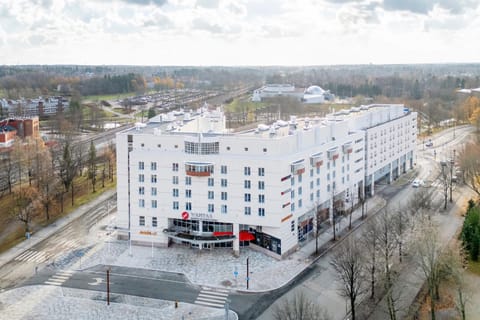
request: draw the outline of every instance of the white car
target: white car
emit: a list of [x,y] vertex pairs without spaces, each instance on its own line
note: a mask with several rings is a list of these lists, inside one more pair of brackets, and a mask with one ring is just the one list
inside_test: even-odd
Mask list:
[[415,179],[412,183],[412,187],[417,188],[424,185],[424,184],[423,180],[419,179]]

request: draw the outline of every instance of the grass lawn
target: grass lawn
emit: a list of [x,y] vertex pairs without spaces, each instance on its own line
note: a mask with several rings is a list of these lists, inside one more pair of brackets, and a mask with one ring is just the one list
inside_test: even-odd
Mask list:
[[468,270],[473,273],[477,275],[478,276],[480,276],[480,261],[475,261],[469,260],[468,265]]

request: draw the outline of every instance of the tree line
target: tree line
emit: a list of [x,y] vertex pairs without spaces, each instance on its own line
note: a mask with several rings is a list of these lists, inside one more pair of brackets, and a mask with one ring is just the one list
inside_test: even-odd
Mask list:
[[11,217],[23,223],[26,232],[30,232],[32,221],[44,213],[44,220],[48,221],[55,214],[63,213],[67,193],[70,193],[71,206],[74,205],[76,192],[89,187],[84,184],[88,182],[91,186],[92,192],[96,192],[97,185],[101,182],[102,189],[107,181],[113,181],[115,168],[115,147],[113,143],[104,147],[99,155],[92,141],[88,149],[83,143],[74,143],[71,136],[66,135],[53,146],[47,147],[40,138],[28,138],[23,142],[18,140],[2,162],[2,178],[3,186],[8,193],[2,197],[13,197],[13,206],[9,209]]

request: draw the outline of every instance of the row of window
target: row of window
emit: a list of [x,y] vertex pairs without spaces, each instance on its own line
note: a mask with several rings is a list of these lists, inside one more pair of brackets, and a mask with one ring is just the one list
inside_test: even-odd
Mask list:
[[[220,206],[220,210],[222,214],[227,214],[228,212],[228,206],[224,204]],[[215,211],[215,205],[213,204],[208,204],[208,209],[206,210],[210,213],[214,213]],[[252,210],[251,207],[244,207],[244,214],[247,215],[251,215]],[[265,208],[261,207],[263,208],[258,208],[258,216],[262,216],[261,217],[265,216]],[[192,203],[190,202],[186,202],[185,205],[185,210],[192,210]],[[140,226],[145,226],[145,218],[144,216],[140,216]],[[179,209],[179,204],[176,200],[173,203],[173,207],[174,211]],[[155,227],[157,226],[157,218],[153,216],[152,221],[152,226]],[[143,204],[144,206],[144,201],[145,200],[141,199],[140,200]],[[156,205],[156,201],[155,200],[155,205]],[[152,204],[153,202],[154,200],[152,200]],[[301,199],[300,202],[301,204]]]
[[[220,170],[221,174],[227,174],[228,170],[226,165],[221,165]],[[249,176],[251,175],[251,167],[244,167],[244,175]],[[177,172],[179,171],[179,164],[177,163],[172,163],[172,171]],[[144,161],[140,161],[139,160],[138,165],[139,170],[143,170],[145,169],[145,165]],[[258,176],[265,176],[265,168],[258,168]],[[151,169],[152,171],[157,170],[157,163],[155,162],[151,162]]]

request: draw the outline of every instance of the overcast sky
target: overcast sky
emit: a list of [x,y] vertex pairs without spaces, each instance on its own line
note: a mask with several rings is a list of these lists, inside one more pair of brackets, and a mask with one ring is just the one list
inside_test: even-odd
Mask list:
[[480,0],[369,0],[365,1],[343,0],[0,0],[0,64],[116,64],[139,65],[305,65],[457,62],[480,62]]

